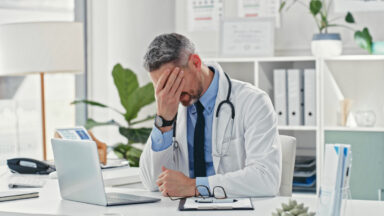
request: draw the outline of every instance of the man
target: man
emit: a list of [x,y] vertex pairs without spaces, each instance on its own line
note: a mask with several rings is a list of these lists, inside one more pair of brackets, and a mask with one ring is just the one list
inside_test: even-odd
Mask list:
[[[144,58],[144,66],[149,73],[155,88],[155,93],[157,108],[157,114],[154,127],[140,159],[140,174],[143,184],[151,191],[159,190],[165,196],[192,196],[199,193],[207,196],[208,192],[203,186],[211,191],[217,186],[222,186],[228,196],[273,196],[278,193],[281,175],[281,156],[277,125],[277,117],[267,94],[250,84],[227,78],[219,65],[211,66],[206,66],[195,51],[193,43],[189,39],[179,34],[173,33],[157,36],[151,43]],[[222,101],[226,101],[228,97],[234,108],[233,112],[230,104],[226,103],[219,105]]]

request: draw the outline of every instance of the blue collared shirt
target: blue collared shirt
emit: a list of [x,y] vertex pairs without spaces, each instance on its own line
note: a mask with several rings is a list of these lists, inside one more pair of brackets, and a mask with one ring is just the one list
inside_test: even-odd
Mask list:
[[[213,67],[209,67],[210,70],[214,72],[214,77],[209,87],[202,97],[199,99],[202,104],[204,108],[203,114],[205,118],[205,137],[204,146],[207,176],[215,175],[215,172],[213,164],[212,151],[212,126],[214,114],[214,110],[216,98],[218,90],[219,74],[217,70]],[[193,151],[194,141],[194,132],[197,118],[197,114],[195,105],[187,106],[187,141],[188,145],[189,167],[189,174],[191,178],[195,177],[194,174],[194,155]],[[157,152],[162,151],[166,149],[172,145],[172,136],[173,130],[163,133],[156,127],[153,127],[151,135],[152,146],[152,150]],[[209,183],[207,177],[196,177],[196,186],[201,185],[206,185],[209,189]],[[199,192],[204,195],[206,194],[206,190],[199,188]]]

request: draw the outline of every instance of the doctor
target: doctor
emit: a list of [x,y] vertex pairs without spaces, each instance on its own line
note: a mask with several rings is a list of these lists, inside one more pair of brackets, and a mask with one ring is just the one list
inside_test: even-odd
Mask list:
[[[155,87],[155,94],[157,106],[157,114],[154,127],[140,159],[140,174],[143,184],[151,191],[160,190],[164,196],[192,196],[196,193],[207,194],[206,188],[195,186],[204,185],[211,191],[216,186],[223,187],[228,196],[275,196],[279,190],[281,174],[281,156],[277,125],[277,118],[270,100],[267,94],[250,84],[235,80],[231,80],[224,72],[219,65],[206,66],[195,51],[193,43],[186,37],[175,33],[158,35],[150,44],[144,58],[144,67],[149,73]],[[238,73],[242,71],[231,71]]]

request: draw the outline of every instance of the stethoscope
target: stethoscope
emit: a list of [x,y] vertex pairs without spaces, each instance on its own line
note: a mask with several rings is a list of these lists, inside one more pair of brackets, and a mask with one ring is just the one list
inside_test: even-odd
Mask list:
[[[235,108],[233,104],[230,100],[230,96],[232,88],[232,84],[230,79],[228,75],[224,72],[224,73],[229,85],[226,99],[220,102],[217,108],[215,117],[218,118],[219,116],[220,111],[223,105],[227,104],[231,109],[231,119],[232,121],[231,130],[233,126],[233,122],[235,115]],[[172,143],[174,151],[174,161],[178,161],[178,155],[176,151],[179,149],[179,143],[176,138],[177,116],[178,115],[176,115],[173,127],[173,130]],[[220,157],[224,156],[222,155],[224,154],[220,151],[218,150],[217,149],[215,154]]]

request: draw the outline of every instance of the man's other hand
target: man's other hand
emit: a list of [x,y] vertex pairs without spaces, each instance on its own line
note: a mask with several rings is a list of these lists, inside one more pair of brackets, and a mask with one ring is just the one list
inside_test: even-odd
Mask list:
[[160,174],[156,183],[158,185],[159,189],[163,196],[181,197],[194,196],[195,194],[195,186],[196,182],[195,179],[193,179],[189,178],[182,173],[181,172],[165,168],[166,167],[162,166],[162,173]]

